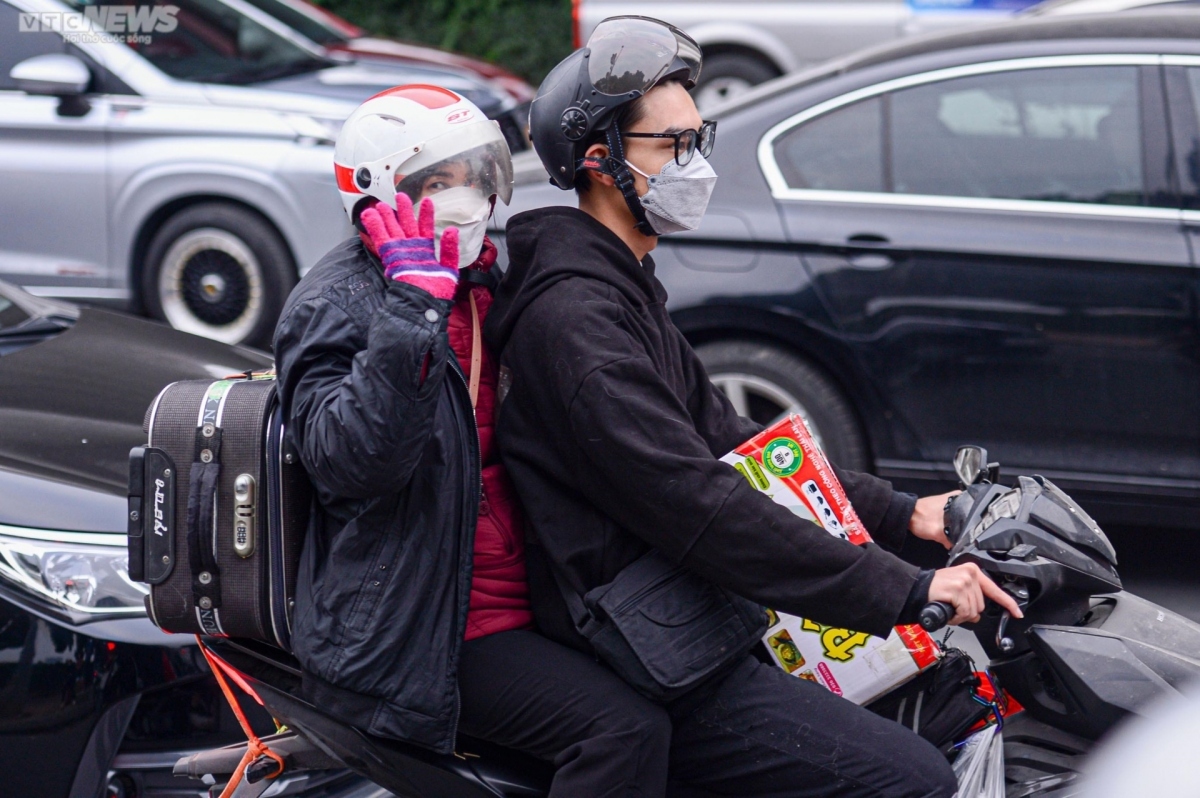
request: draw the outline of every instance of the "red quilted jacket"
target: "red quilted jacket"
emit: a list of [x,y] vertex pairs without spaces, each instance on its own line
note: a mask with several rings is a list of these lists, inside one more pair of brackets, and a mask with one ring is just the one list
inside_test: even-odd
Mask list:
[[[495,443],[494,423],[498,369],[492,354],[483,347],[476,412],[482,465],[482,493],[474,547],[474,560],[469,609],[464,639],[468,640],[508,630],[533,628],[524,558],[523,519],[514,489],[504,469]],[[448,326],[449,342],[465,374],[469,375],[472,350],[472,322],[468,291],[473,292],[482,327],[493,298],[485,287],[460,284]],[[489,271],[496,261],[496,247],[486,239],[483,254],[470,268]]]

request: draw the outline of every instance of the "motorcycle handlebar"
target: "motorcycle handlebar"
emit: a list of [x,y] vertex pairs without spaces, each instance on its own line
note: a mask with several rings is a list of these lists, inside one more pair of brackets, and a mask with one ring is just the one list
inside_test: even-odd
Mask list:
[[955,607],[945,602],[935,601],[929,603],[923,607],[918,616],[919,625],[928,632],[933,633],[945,627],[955,615]]

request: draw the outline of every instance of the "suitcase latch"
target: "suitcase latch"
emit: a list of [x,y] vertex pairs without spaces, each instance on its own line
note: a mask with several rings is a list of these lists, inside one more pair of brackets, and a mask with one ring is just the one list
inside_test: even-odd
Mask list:
[[244,559],[253,554],[255,546],[254,524],[256,484],[254,477],[244,473],[237,476],[234,482],[234,549],[236,554]]

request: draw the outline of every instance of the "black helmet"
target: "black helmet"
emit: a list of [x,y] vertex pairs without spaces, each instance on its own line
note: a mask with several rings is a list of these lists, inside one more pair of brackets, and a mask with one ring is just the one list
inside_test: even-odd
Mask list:
[[[700,74],[702,57],[698,44],[683,31],[656,19],[637,16],[619,16],[606,19],[596,27],[585,46],[564,59],[544,79],[530,108],[530,135],[535,149],[554,184],[565,190],[574,187],[578,169],[587,168],[613,175],[643,232],[652,234],[633,188],[633,178],[624,162],[619,133],[615,128],[616,111],[667,79],[679,80],[690,90]],[[602,162],[582,164],[584,144],[596,130],[606,130],[612,156]]]

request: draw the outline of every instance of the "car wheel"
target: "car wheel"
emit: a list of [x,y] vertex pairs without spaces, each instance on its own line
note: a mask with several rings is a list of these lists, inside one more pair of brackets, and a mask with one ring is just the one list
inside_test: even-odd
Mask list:
[[274,326],[287,296],[296,281],[295,265],[284,242],[270,224],[252,211],[227,203],[205,203],[189,207],[170,217],[156,232],[148,248],[142,278],[142,295],[149,315],[165,321],[178,330],[229,343],[268,347]]
[[778,76],[778,71],[773,67],[759,58],[742,54],[728,53],[713,56],[705,59],[700,81],[693,90],[693,97],[698,109],[702,114],[716,105],[748,90],[754,86]]
[[701,345],[696,351],[711,380],[729,399],[738,413],[766,426],[790,414],[797,414],[804,418],[817,443],[833,463],[850,470],[865,471],[869,466],[866,444],[853,410],[838,388],[822,371],[794,355],[774,347],[751,342],[728,341]]

